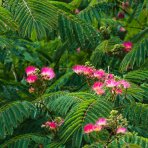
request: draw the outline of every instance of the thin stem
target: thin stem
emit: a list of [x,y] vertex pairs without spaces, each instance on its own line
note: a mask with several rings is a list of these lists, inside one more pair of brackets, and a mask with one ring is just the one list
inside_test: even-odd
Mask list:
[[91,87],[91,85],[87,77],[86,76],[86,81],[89,87]]
[[46,106],[42,101],[41,103],[44,107],[50,114],[51,116],[51,120],[55,120],[54,119],[52,115],[52,113]]
[[124,26],[122,27],[133,28],[143,30],[143,28],[131,26]]
[[15,69],[14,65],[12,65],[12,72],[14,76],[16,83],[18,80],[18,79]]

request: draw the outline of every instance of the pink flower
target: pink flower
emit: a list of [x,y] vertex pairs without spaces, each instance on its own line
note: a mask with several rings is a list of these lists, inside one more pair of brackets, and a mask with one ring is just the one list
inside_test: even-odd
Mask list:
[[83,73],[84,71],[84,75],[91,76],[93,75],[94,71],[95,70],[91,67],[84,66]]
[[74,65],[76,66],[72,66],[74,67],[72,68],[74,72],[78,74],[82,74],[84,71],[84,67],[86,66],[80,65]]
[[124,16],[124,12],[119,12],[117,16],[118,16],[118,19],[122,19],[126,16]]
[[113,88],[112,91],[112,93],[118,94],[122,94],[122,89],[118,88]]
[[120,32],[125,32],[127,30],[123,27],[120,27],[119,31],[120,29]]
[[126,2],[122,2],[122,8],[125,9],[129,7],[129,2],[127,0]]
[[90,124],[85,125],[84,128],[84,133],[89,133],[93,132],[94,129],[94,125],[90,123]]
[[81,49],[80,48],[80,47],[76,49],[77,53],[79,53]]
[[118,83],[122,85],[123,85],[123,86],[125,89],[130,87],[130,83],[124,80],[120,80]]
[[43,79],[48,80],[50,80],[54,78],[55,76],[55,74],[52,68],[47,67],[43,67],[41,70],[41,77],[42,75]]
[[104,90],[100,88],[95,91],[97,93],[95,94],[101,95],[105,93],[105,90]]
[[125,134],[127,130],[127,129],[123,127],[119,127],[116,132],[117,134],[121,134],[119,133],[124,134]]
[[105,75],[105,71],[101,69],[100,70],[96,70],[94,73],[94,77],[98,78],[99,79],[103,78]]
[[94,125],[93,130],[96,131],[101,131],[102,130],[102,126],[98,125]]
[[35,75],[29,75],[26,79],[27,82],[31,84],[31,83],[35,83],[35,81],[39,78]]
[[113,79],[114,77],[114,75],[112,74],[107,74],[107,79]]
[[117,83],[114,79],[110,79],[106,81],[106,87],[114,87],[118,84]]
[[35,74],[37,70],[37,68],[33,66],[28,66],[25,70],[25,71],[27,75],[27,76]]
[[91,67],[80,65],[76,65],[72,68],[75,73],[79,74],[83,74],[88,76],[92,76],[93,75],[94,69]]
[[80,12],[80,10],[79,9],[75,9],[75,14],[81,13]]
[[34,93],[35,89],[36,88],[30,87],[29,89],[29,93]]
[[107,125],[107,121],[106,118],[99,118],[99,119],[96,123],[96,125],[104,126]]
[[124,51],[128,52],[132,50],[133,45],[132,42],[128,41],[123,43],[124,49]]
[[50,129],[55,129],[57,127],[56,123],[52,121],[52,122],[47,121],[45,124],[46,127],[50,127]]
[[92,88],[93,88],[94,92],[95,91],[103,87],[103,83],[101,82],[95,82]]

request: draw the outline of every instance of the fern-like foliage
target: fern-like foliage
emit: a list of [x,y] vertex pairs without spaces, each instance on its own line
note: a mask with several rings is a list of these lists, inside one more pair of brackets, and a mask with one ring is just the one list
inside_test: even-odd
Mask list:
[[48,88],[47,92],[57,90],[55,91],[61,90],[64,85],[65,84],[66,84],[69,79],[70,79],[73,74],[73,72],[67,72],[66,74],[61,77],[54,83]]
[[105,2],[101,2],[103,3],[98,3],[94,5],[90,6],[89,6],[78,14],[79,17],[89,23],[92,23],[94,20],[95,19],[100,21],[101,17],[102,19],[103,14],[108,14],[108,12],[112,9],[114,5],[113,3],[109,3],[109,4]]
[[148,136],[147,132],[148,133],[147,127],[148,119],[148,106],[147,104],[137,103],[133,103],[133,104],[126,106],[126,107],[123,112],[123,114],[127,119],[129,122],[130,127],[131,125],[131,130],[139,132],[140,135],[147,137]]
[[10,139],[5,142],[4,144],[0,145],[0,147],[6,147],[13,148],[13,147],[17,148],[21,147],[22,148],[26,148],[30,146],[32,146],[30,147],[41,145],[39,146],[44,146],[49,143],[49,139],[47,137],[38,135],[36,134],[23,134],[25,135],[20,135]]
[[[0,147],[24,148],[31,147],[75,148],[88,147],[84,144],[93,144],[89,147],[94,147],[103,148],[106,142],[108,148],[125,147],[148,147],[147,141],[144,137],[148,136],[147,126],[148,112],[147,100],[148,92],[147,78],[148,74],[147,68],[148,62],[148,58],[147,22],[146,13],[148,6],[145,0],[129,0],[126,7],[123,6],[124,2],[116,0],[112,1],[100,0],[102,1],[92,0],[69,0],[69,3],[56,0],[3,0],[0,4],[0,97]],[[117,79],[123,78],[130,82],[131,88],[125,89],[115,97],[105,88],[105,94],[101,96],[93,93],[91,90],[92,83],[96,80],[89,77],[88,81],[90,81],[91,85],[87,84],[83,76],[76,75],[71,70],[72,65],[83,64],[94,66],[97,70],[101,68],[107,72],[114,74]],[[99,117],[109,118],[110,112],[115,109],[119,110],[128,121],[128,131],[133,133],[120,136],[117,141],[104,141],[109,139],[110,127],[103,129],[96,137],[92,137],[97,133],[84,134],[84,126],[89,123],[95,123]],[[45,78],[38,76],[38,80],[33,84],[27,84],[26,79],[25,69],[29,64],[40,68],[48,66],[53,68],[57,76],[51,81],[43,81],[42,86],[38,83]],[[129,41],[133,42],[133,47],[130,52],[125,52],[122,42]],[[46,123],[50,124],[50,121],[59,122],[55,120],[65,121],[61,125],[57,123],[55,129],[47,127]],[[38,89],[42,89],[45,84],[47,85],[46,92],[44,89],[45,94],[39,94]],[[101,136],[101,143],[94,142],[92,141]],[[40,87],[32,93],[34,86]],[[124,16],[118,17],[121,11]],[[114,97],[114,102],[110,99]],[[138,136],[134,135],[136,131]]]
[[[143,0],[138,1],[138,3],[136,4],[134,1],[131,1],[132,4],[131,5],[133,6],[133,12],[130,15],[129,19],[128,19],[128,23],[130,23],[133,19],[137,19],[141,13],[145,4],[145,1]],[[137,4],[138,4],[138,5]]]
[[137,85],[133,83],[131,83],[131,88],[130,88],[125,92],[126,94],[126,99],[131,102],[134,102],[136,99],[136,101],[140,101],[141,102],[145,96],[145,93],[143,89]]
[[148,70],[134,70],[136,71],[132,71],[125,75],[125,79],[126,79],[132,82],[137,83],[142,83],[146,82],[147,84],[148,78]]
[[8,31],[13,30],[13,31],[17,29],[17,25],[15,21],[13,19],[11,13],[7,10],[0,6],[0,34],[4,33]]
[[8,48],[12,47],[12,41],[7,38],[4,36],[0,36],[0,49],[3,49],[7,47]]
[[145,39],[148,35],[148,27],[146,28],[145,29],[140,31],[141,32],[137,32],[139,33],[137,34],[132,38],[131,39],[132,42],[137,43],[135,42],[140,42],[145,36]]
[[62,40],[66,41],[67,39],[69,40],[71,44],[75,41],[81,46],[84,47],[86,43],[87,47],[89,44],[94,47],[98,44],[99,40],[100,36],[99,38],[99,33],[97,33],[97,31],[90,25],[86,23],[77,17],[75,17],[72,15],[68,16],[64,15],[60,15],[62,16],[59,16],[59,29],[60,35],[62,39]]
[[0,129],[1,127],[0,135],[0,139],[2,139],[6,137],[8,135],[12,135],[14,130],[14,128],[15,128],[26,119],[30,117],[31,116],[33,117],[34,112],[35,114],[35,109],[33,105],[30,103],[26,101],[21,102],[19,101],[15,101],[0,108]]
[[121,40],[119,38],[115,38],[113,39],[105,40],[99,44],[96,48],[92,53],[91,57],[90,58],[92,64],[96,67],[98,67],[102,65],[103,63],[108,61],[109,56],[107,56],[108,52],[110,52],[113,48],[115,44],[117,44],[121,43]]
[[80,103],[86,100],[87,99],[92,99],[92,98],[96,99],[97,97],[97,96],[87,93],[79,92],[75,93],[61,92],[55,92],[57,93],[53,93],[49,94],[43,98],[44,103],[47,108],[51,111],[55,112],[57,114],[62,116],[66,116],[69,111],[75,106]]
[[118,144],[117,141],[113,141],[109,146],[109,148],[114,148],[119,146],[122,147],[127,147],[140,148],[144,148],[148,147],[148,140],[147,139],[142,137],[129,134],[125,136],[120,138],[119,139]]
[[29,38],[33,36],[33,34],[37,36],[37,39],[41,39],[46,37],[47,35],[47,31],[51,31],[51,30],[56,28],[57,24],[57,20],[58,16],[57,13],[56,8],[47,1],[43,1],[29,0],[30,1],[23,0],[19,0],[11,1],[13,0],[8,0],[5,7],[11,12],[13,16],[15,21],[18,23],[19,27],[19,32],[23,37],[27,37]]

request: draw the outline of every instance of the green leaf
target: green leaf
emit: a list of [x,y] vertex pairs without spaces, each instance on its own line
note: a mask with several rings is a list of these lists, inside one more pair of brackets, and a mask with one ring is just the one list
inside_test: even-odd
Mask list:
[[[31,145],[32,147],[33,145],[36,146],[34,145],[38,146],[39,144],[43,146],[44,146],[49,143],[50,139],[49,139],[46,137],[40,135],[34,134],[23,134],[25,135],[20,135],[12,138],[8,140],[5,142],[3,143],[5,144],[1,144],[0,147],[5,147],[12,148],[16,147],[14,148],[21,148],[19,147],[23,148],[27,148]],[[32,143],[33,142],[35,143]]]
[[14,31],[18,29],[17,27],[17,23],[14,21],[10,12],[4,8],[0,6],[0,34],[7,32],[11,30]]
[[0,108],[0,138],[1,139],[5,138],[8,135],[12,135],[14,130],[14,128],[15,128],[26,119],[32,116],[35,112],[35,108],[31,103],[26,101],[21,102],[19,101],[15,101],[17,102],[13,102],[9,104],[7,104],[7,105]]
[[137,127],[138,128],[146,132],[147,133],[148,133],[147,124],[148,126],[147,122],[148,124],[148,106],[147,104],[137,103],[133,103],[131,104],[126,106],[123,112],[124,117],[127,118],[128,122],[129,120],[129,125],[131,125],[132,126],[135,131]]
[[139,137],[141,136],[137,136],[130,134],[126,134],[128,135],[122,136],[120,139],[119,137],[118,144],[116,140],[114,140],[110,145],[109,143],[109,148],[114,148],[120,146],[120,147],[124,147],[126,144],[126,146],[130,146],[130,143],[132,147],[133,146],[135,145],[141,147],[139,148],[144,148],[148,147],[148,142],[147,138]]

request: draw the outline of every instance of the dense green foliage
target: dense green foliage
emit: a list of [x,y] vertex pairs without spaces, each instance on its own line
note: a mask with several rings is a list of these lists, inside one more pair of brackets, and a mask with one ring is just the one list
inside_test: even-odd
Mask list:
[[[10,147],[17,148],[37,147],[64,148],[102,148],[106,146],[101,143],[93,143],[91,138],[86,134],[84,134],[83,127],[88,123],[93,123],[100,117],[108,118],[112,110],[117,110],[128,120],[128,133],[118,139],[118,142],[115,140],[110,141],[107,146],[109,148],[123,147],[136,148],[144,148],[148,147],[148,80],[148,5],[147,0],[129,0],[129,4],[128,8],[123,8],[121,1],[117,0],[22,0],[0,0],[0,148]],[[76,75],[72,70],[72,66],[77,64],[89,64],[98,69],[103,69],[107,72],[111,73],[130,82],[131,86],[127,91],[125,95],[117,95],[113,102],[110,98],[111,96],[107,94],[103,96],[96,95],[86,81],[84,77]],[[25,68],[29,65],[33,65],[38,67],[49,66],[53,68],[56,74],[56,78],[49,82],[45,93],[40,95],[35,95],[28,91],[29,87],[25,80]],[[55,133],[40,127],[44,123],[57,117],[61,117],[65,121]],[[120,45],[125,41],[132,41],[133,47],[131,51],[125,52]],[[108,136],[105,132],[99,135],[104,141]],[[118,13],[124,11],[124,18],[119,18]],[[119,29],[124,26],[125,32]],[[80,12],[76,13],[79,8]]]

